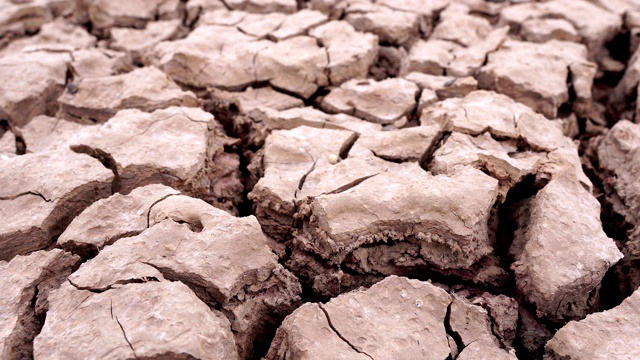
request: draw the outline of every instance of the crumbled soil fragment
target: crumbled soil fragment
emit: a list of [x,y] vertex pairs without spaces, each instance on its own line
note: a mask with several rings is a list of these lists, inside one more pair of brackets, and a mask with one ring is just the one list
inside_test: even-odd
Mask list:
[[110,245],[121,238],[137,235],[149,227],[151,209],[159,202],[170,196],[179,195],[178,191],[163,185],[154,184],[134,189],[129,195],[115,194],[109,198],[100,200],[94,203],[74,219],[57,241],[60,246],[75,253],[90,254],[96,254],[104,247]]
[[9,260],[15,256],[46,248],[82,210],[94,202],[111,194],[113,173],[98,161],[84,154],[77,154],[68,150],[60,150],[19,156],[0,161],[0,181],[3,185],[0,191],[0,214],[4,221],[0,230],[0,260]]
[[60,107],[59,117],[86,123],[102,123],[113,117],[119,110],[133,108],[148,112],[173,106],[194,107],[198,105],[197,99],[193,93],[182,91],[166,74],[154,67],[144,67],[125,74],[101,78],[80,79],[76,82],[77,91],[63,93],[58,100]]
[[33,356],[33,340],[35,336],[41,329],[44,316],[48,309],[52,290],[57,288],[64,282],[66,278],[80,263],[79,257],[57,249],[49,251],[36,251],[27,256],[18,256],[8,262],[0,261],[0,271],[3,290],[0,296],[4,309],[0,315],[0,334],[1,342],[0,355],[6,359],[16,359],[29,358]]
[[0,114],[4,120],[9,120],[14,126],[24,126],[35,116],[45,114],[48,108],[63,91],[65,84],[67,65],[71,60],[70,54],[64,53],[38,51],[34,52],[14,52],[0,57],[0,76],[3,80],[0,86]]
[[[450,176],[432,176],[414,164],[408,164],[392,172],[386,172],[369,178],[358,185],[343,192],[317,196],[309,206],[309,214],[304,226],[304,231],[299,233],[299,240],[303,246],[335,264],[340,263],[347,254],[364,245],[392,240],[396,242],[405,241],[420,243],[420,256],[426,261],[444,269],[468,267],[492,251],[487,231],[487,220],[497,194],[497,181],[474,169],[464,168]],[[430,212],[424,212],[420,210],[419,203],[430,203]]]
[[95,292],[79,289],[67,282],[50,296],[50,308],[45,326],[34,341],[34,356],[40,359],[84,359],[89,357],[112,358],[135,358],[188,357],[202,359],[237,359],[238,355],[228,320],[218,310],[212,310],[197,298],[192,290],[180,282],[160,281],[149,279],[139,284],[128,284],[103,292]]
[[416,106],[416,97],[420,89],[413,83],[403,79],[388,79],[378,82],[371,80],[351,80],[332,90],[323,100],[321,108],[330,113],[344,113],[359,117],[375,123],[387,124],[392,123],[404,116],[409,116]]
[[[489,330],[489,321],[484,310],[466,302],[429,283],[392,276],[367,289],[341,295],[324,304],[312,303],[305,304],[287,317],[277,333],[266,359],[304,358],[302,354],[324,359],[346,358],[365,359],[410,359],[418,355],[430,359],[444,359],[459,351],[464,352],[471,343],[480,342],[484,351],[504,353],[505,359],[515,359],[495,344],[495,339]],[[450,348],[448,339],[452,335],[459,339],[462,348]]]
[[[121,239],[101,250],[95,258],[85,263],[69,277],[69,282],[79,289],[108,293],[122,284],[145,281],[149,279],[179,281],[189,286],[201,300],[211,306],[222,309],[229,317],[239,351],[243,359],[252,355],[254,345],[273,323],[293,309],[299,300],[300,287],[296,279],[278,263],[269,248],[257,222],[254,217],[236,218],[197,199],[175,194],[160,200],[151,207],[148,214],[149,227],[138,235]],[[119,205],[112,200],[113,207]]]
[[[510,250],[517,260],[511,266],[516,276],[517,286],[527,300],[535,305],[539,315],[545,315],[554,320],[575,319],[584,317],[588,310],[588,301],[592,290],[599,284],[608,268],[621,259],[622,255],[612,240],[605,235],[600,223],[600,206],[596,199],[580,185],[572,171],[566,170],[554,179],[525,205],[521,207],[518,216],[519,229],[514,234],[515,238]],[[558,238],[564,239],[559,244]]]
[[571,322],[557,332],[553,338],[547,343],[545,358],[550,360],[561,359],[581,359],[587,357],[594,359],[608,359],[612,358],[625,359],[632,359],[640,357],[639,330],[637,326],[638,309],[640,308],[640,291],[636,291],[621,304],[613,309],[600,313],[591,314],[581,321]]

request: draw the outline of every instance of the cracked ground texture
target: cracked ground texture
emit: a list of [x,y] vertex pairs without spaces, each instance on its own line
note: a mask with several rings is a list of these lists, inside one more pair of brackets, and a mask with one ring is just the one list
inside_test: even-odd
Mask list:
[[139,0],[0,0],[0,219],[0,359],[260,359],[271,360],[336,359],[432,359],[445,360],[514,359],[577,360],[640,359],[640,102],[640,3],[635,0]]

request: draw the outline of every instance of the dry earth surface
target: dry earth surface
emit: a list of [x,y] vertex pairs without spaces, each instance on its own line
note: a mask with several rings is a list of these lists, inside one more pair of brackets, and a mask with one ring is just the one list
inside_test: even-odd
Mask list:
[[640,359],[640,31],[639,0],[93,0],[0,0],[0,325],[0,359],[328,359],[549,360]]

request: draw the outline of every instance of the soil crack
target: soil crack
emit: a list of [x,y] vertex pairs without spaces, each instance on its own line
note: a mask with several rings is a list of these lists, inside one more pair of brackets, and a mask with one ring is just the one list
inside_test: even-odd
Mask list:
[[179,195],[181,194],[169,194],[159,199],[150,205],[147,214],[147,228],[151,227],[150,226],[150,214],[154,206],[172,196]]
[[69,148],[76,153],[85,154],[94,158],[101,162],[104,167],[112,171],[114,176],[111,187],[112,195],[120,191],[121,185],[121,179],[120,175],[118,171],[118,166],[116,161],[114,157],[108,152],[98,148],[94,148],[88,145],[74,145]]
[[132,345],[127,336],[123,326],[116,315],[114,315],[113,308],[113,303],[111,299],[109,300],[111,301],[110,306],[111,316],[116,322],[119,326],[122,332],[124,338],[127,343],[132,351],[135,358],[138,359],[138,357],[133,346]]
[[[452,305],[455,300],[456,299],[452,299],[447,308],[447,311],[445,316],[444,325],[447,335],[451,337],[455,342],[457,349],[457,354],[455,357],[450,355],[449,359],[455,360],[463,350],[466,347],[460,334],[453,329],[450,324],[451,310]],[[453,354],[453,351],[450,352]]]
[[330,327],[339,338],[341,339],[355,351],[368,357],[373,360],[374,358],[365,352],[364,352],[360,350],[341,334],[333,325],[327,310],[321,305],[323,304],[318,304],[319,307],[325,315],[325,316]]
[[44,200],[45,202],[49,202],[49,203],[54,201],[58,199],[49,199],[45,197],[42,193],[35,191],[28,191],[13,196],[5,197],[0,197],[0,200],[14,200],[20,197],[30,195],[37,196]]

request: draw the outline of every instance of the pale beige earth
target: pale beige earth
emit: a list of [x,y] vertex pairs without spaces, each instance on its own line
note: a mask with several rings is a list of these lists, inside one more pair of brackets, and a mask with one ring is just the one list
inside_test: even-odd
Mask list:
[[0,0],[0,339],[0,359],[377,359],[540,359],[544,360],[640,359],[640,33],[640,2],[633,0],[136,0]]

